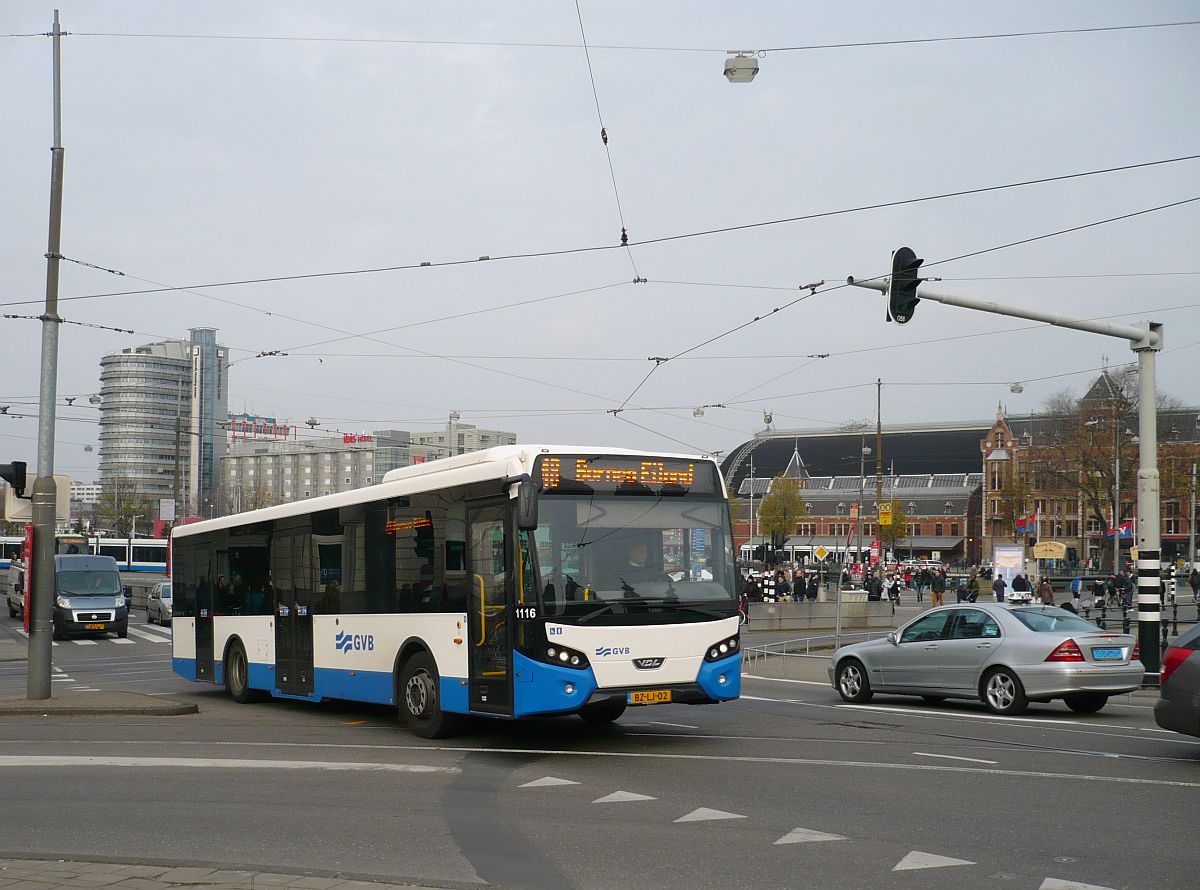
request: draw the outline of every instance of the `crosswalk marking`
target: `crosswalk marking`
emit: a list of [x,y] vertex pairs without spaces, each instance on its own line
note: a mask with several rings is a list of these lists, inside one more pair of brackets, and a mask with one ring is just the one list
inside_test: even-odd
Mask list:
[[128,632],[143,639],[158,643],[170,643],[169,639],[136,627],[129,627]]
[[125,638],[117,638],[110,641],[116,644],[135,644],[136,641]]
[[85,639],[76,639],[72,641],[75,645],[84,646],[91,646],[98,645],[97,640]]
[[894,867],[892,871],[913,870],[954,866],[975,865],[972,861],[965,860],[917,851],[911,851]]

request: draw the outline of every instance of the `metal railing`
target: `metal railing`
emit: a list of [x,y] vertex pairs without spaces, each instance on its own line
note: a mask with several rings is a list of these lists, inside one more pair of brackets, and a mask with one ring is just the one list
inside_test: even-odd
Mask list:
[[[754,668],[764,657],[810,657],[813,649],[826,650],[834,649],[838,641],[838,635],[830,633],[763,644],[744,648],[743,656],[748,667]],[[845,632],[840,635],[841,642],[865,641],[886,636],[892,629],[877,631],[855,632]]]

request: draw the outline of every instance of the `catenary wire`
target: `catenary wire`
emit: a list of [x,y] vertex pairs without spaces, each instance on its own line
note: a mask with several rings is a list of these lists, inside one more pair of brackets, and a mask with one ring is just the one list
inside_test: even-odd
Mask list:
[[[1075,173],[935,194],[914,198],[868,204],[731,226],[687,232],[630,242],[630,246],[642,246],[849,214],[934,201],[1140,169],[1200,159],[1200,153],[1165,159],[1097,169]],[[138,295],[202,288],[225,287],[371,274],[427,268],[447,268],[486,262],[541,258],[620,249],[619,243],[550,250],[532,251],[501,255],[442,261],[425,261],[385,266],[230,280],[170,287],[87,294],[61,297],[60,302]],[[1,302],[0,307],[42,303],[42,299]]]

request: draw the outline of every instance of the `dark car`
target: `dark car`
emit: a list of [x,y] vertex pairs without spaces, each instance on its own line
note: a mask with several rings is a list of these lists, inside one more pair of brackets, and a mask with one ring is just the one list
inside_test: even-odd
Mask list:
[[1160,680],[1160,699],[1155,703],[1154,715],[1159,727],[1177,732],[1200,737],[1200,625],[1197,625],[1170,644],[1163,656]]
[[55,555],[55,602],[53,612],[53,637],[56,641],[70,634],[104,634],[114,631],[121,639],[128,636],[128,608],[116,562],[111,556]]

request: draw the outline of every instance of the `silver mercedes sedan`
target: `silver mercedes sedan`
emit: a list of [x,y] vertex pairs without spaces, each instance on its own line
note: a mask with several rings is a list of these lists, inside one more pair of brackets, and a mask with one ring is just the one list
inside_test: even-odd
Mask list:
[[917,695],[936,703],[948,698],[979,699],[996,714],[1011,715],[1022,713],[1030,702],[1045,702],[1060,698],[1075,712],[1092,713],[1102,710],[1109,696],[1138,689],[1144,674],[1133,635],[1106,632],[1069,611],[1052,606],[977,604],[940,607],[926,612],[885,638],[840,647],[834,654],[829,669],[830,682],[846,702],[868,702],[875,693]]

